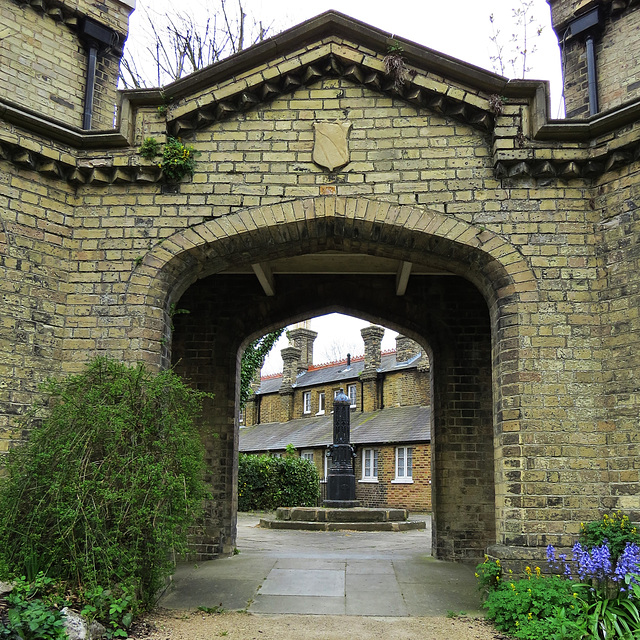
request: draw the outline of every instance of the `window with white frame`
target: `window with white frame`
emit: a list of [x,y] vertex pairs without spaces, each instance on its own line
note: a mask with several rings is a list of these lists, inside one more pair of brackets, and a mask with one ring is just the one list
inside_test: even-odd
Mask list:
[[307,414],[311,413],[311,393],[312,392],[308,391],[303,393],[303,414]]
[[323,392],[319,392],[318,395],[318,411],[316,415],[321,415],[325,414],[325,393]]
[[311,450],[301,451],[301,458],[308,460],[313,463],[314,457],[314,452]]
[[356,384],[350,384],[347,388],[347,394],[350,399],[350,404],[351,408],[353,408],[357,406],[357,389]]
[[413,453],[413,447],[396,447],[396,467],[395,482],[413,482],[412,477]]
[[378,449],[365,448],[362,452],[362,481],[377,482],[378,480]]

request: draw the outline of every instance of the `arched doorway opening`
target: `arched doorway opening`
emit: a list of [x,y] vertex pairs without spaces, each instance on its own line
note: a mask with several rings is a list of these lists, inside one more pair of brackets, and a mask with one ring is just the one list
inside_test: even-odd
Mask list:
[[[323,198],[244,212],[226,219],[224,227],[214,220],[186,232],[162,246],[161,255],[148,258],[165,262],[152,280],[146,302],[160,343],[171,337],[171,358],[177,370],[216,396],[203,421],[203,437],[207,448],[213,497],[196,551],[203,557],[232,551],[235,536],[237,427],[236,423],[238,358],[244,344],[273,328],[331,310],[350,313],[397,330],[423,344],[430,344],[433,376],[433,412],[435,555],[446,560],[477,559],[491,543],[503,542],[506,534],[504,469],[519,463],[504,460],[500,443],[503,406],[508,403],[509,377],[517,367],[516,352],[508,344],[518,336],[518,291],[526,291],[530,273],[518,252],[491,233],[432,212],[359,199]],[[273,289],[269,292],[257,276],[256,264],[263,273],[271,273]],[[405,265],[411,265],[411,276],[401,291],[398,283]],[[176,306],[190,310],[188,315],[169,317]]]

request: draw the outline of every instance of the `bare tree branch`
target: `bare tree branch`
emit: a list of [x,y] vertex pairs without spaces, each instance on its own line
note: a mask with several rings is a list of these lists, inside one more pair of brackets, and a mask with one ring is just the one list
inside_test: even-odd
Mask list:
[[132,33],[126,47],[120,70],[121,85],[127,88],[137,88],[166,85],[243,49],[246,41],[253,44],[262,40],[269,34],[271,27],[264,28],[262,20],[248,23],[242,0],[238,0],[237,9],[231,9],[226,0],[222,0],[213,11],[209,3],[201,6],[201,11],[196,14],[178,11],[165,15],[153,14],[143,3],[139,3],[138,10],[144,14],[144,27],[142,33]]

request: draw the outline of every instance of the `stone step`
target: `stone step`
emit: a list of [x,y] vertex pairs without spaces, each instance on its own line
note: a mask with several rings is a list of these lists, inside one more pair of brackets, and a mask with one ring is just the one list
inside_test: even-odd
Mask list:
[[398,531],[421,530],[426,528],[426,523],[423,521],[390,521],[368,522],[325,522],[293,520],[261,519],[259,526],[263,528],[297,530],[320,531],[338,531],[342,530],[361,531]]
[[359,523],[401,522],[407,520],[409,516],[408,510],[404,509],[380,508],[364,508],[360,507],[343,509],[335,508],[311,507],[281,507],[276,510],[276,520],[310,522]]

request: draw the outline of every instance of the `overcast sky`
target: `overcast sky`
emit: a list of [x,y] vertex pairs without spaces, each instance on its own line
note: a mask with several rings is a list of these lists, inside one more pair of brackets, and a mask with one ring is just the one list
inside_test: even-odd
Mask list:
[[[242,0],[249,21],[269,25],[273,34],[298,24],[330,9],[334,9],[376,27],[492,71],[497,71],[490,58],[496,55],[496,47],[491,39],[497,28],[505,62],[511,57],[513,34],[521,41],[522,29],[515,23],[514,11],[530,3],[531,7],[528,34],[533,37],[534,52],[528,55],[526,78],[547,80],[551,83],[552,117],[562,117],[560,57],[556,37],[551,27],[549,6],[545,0],[393,0],[386,2],[373,0]],[[128,45],[142,57],[148,30],[145,10],[160,24],[165,12],[179,10],[197,17],[206,14],[206,7],[217,7],[220,3],[204,0],[138,0],[138,8],[131,17]],[[315,362],[320,364],[331,350],[332,342],[339,342],[353,353],[363,353],[359,330],[366,322],[350,318],[338,318],[334,315],[312,320],[312,328],[319,333],[315,346]],[[262,373],[270,373],[281,370],[282,364],[278,351],[287,344],[283,337]],[[387,330],[382,349],[395,348],[395,332]],[[227,0],[227,6],[233,8],[237,4],[235,0]],[[505,75],[512,76],[511,68],[506,68]],[[543,28],[540,35],[535,36],[539,28]],[[494,18],[493,26],[489,18],[492,14]]]

